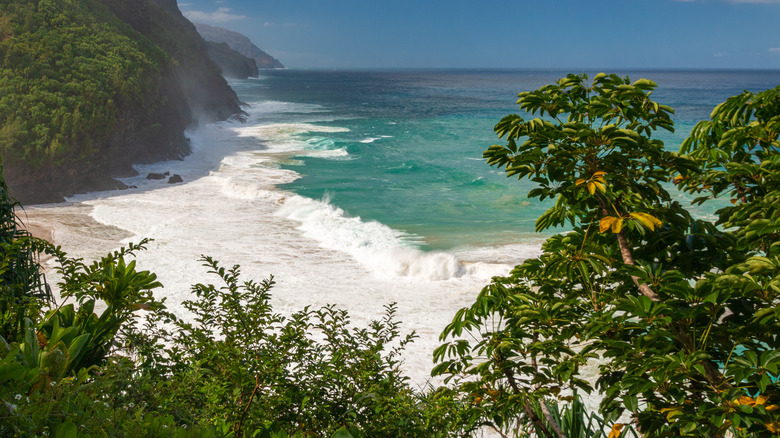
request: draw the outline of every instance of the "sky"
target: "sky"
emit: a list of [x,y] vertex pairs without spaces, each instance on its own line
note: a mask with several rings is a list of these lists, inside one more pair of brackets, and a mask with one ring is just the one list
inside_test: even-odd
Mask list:
[[780,0],[395,0],[179,0],[179,7],[189,20],[225,28],[242,33],[289,68],[336,69],[410,68],[519,68],[540,69],[593,68],[634,69],[780,69]]

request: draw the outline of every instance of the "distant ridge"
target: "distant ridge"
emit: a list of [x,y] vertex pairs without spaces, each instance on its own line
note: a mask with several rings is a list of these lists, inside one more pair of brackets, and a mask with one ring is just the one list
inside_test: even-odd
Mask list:
[[256,61],[252,58],[247,57],[233,50],[225,43],[220,43],[204,40],[206,44],[206,49],[209,56],[220,68],[224,76],[229,78],[244,79],[258,76],[258,69],[256,65]]
[[284,68],[281,62],[257,47],[249,38],[242,34],[234,31],[201,23],[193,23],[200,34],[205,40],[220,43],[226,43],[230,48],[244,56],[254,59],[258,68],[275,69]]

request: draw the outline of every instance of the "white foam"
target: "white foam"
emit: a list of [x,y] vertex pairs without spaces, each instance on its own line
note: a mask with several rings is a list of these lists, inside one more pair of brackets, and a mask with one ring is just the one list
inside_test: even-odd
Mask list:
[[308,132],[320,132],[327,133],[348,132],[349,128],[325,126],[308,123],[276,123],[272,124],[249,126],[238,126],[232,129],[241,137],[255,137],[261,139],[269,139],[279,137],[288,137],[302,134]]
[[295,154],[302,157],[312,157],[334,159],[349,159],[350,156],[346,148],[337,148],[339,149],[327,150],[321,150],[305,151]]
[[258,102],[254,102],[248,106],[245,110],[249,115],[250,119],[258,119],[260,116],[286,114],[318,114],[329,113],[329,111],[320,105],[313,104],[297,103],[274,101],[262,101]]
[[318,201],[295,195],[286,199],[276,214],[301,223],[298,227],[305,235],[319,242],[322,247],[347,253],[381,278],[408,277],[415,277],[428,281],[441,281],[466,276],[475,276],[488,279],[498,271],[505,272],[508,266],[502,264],[478,262],[465,266],[453,254],[441,252],[424,252],[409,244],[416,238],[390,228],[376,221],[364,221],[357,217],[350,217],[341,209],[330,204],[328,200]]
[[381,139],[388,138],[392,138],[392,136],[386,135],[381,135],[383,136],[375,137],[369,137],[365,139],[360,141],[360,143],[369,144]]
[[312,133],[332,133],[349,132],[348,128],[318,125],[309,123],[275,123],[250,126],[238,126],[231,128],[239,138],[253,138],[259,140],[272,152],[286,152],[304,156],[331,157],[343,157],[349,154],[345,148],[336,146],[334,140],[329,137],[314,136],[308,139],[302,139],[303,134]]
[[[416,331],[419,337],[404,354],[404,370],[419,386],[429,379],[432,352],[439,344],[438,335],[459,308],[468,306],[492,275],[508,274],[510,265],[490,262],[498,258],[474,250],[457,253],[426,253],[414,247],[415,236],[408,236],[379,223],[352,217],[329,203],[306,198],[279,190],[276,185],[294,180],[298,173],[278,167],[278,150],[304,150],[306,142],[295,136],[308,132],[337,133],[347,129],[306,123],[273,123],[256,127],[222,122],[190,133],[194,153],[185,159],[138,167],[142,175],[126,180],[138,183],[138,190],[83,195],[74,199],[92,208],[91,216],[98,222],[128,231],[133,236],[124,240],[136,242],[145,237],[154,239],[147,251],[138,252],[138,267],[154,271],[166,288],[156,292],[176,315],[187,317],[181,301],[191,298],[190,287],[196,283],[212,283],[217,280],[199,262],[201,254],[212,256],[226,265],[241,264],[244,279],[260,280],[274,273],[277,283],[272,292],[275,310],[288,315],[306,306],[334,305],[348,310],[355,325],[363,327],[383,315],[385,305],[396,301],[403,332]],[[82,240],[57,241],[73,257],[94,257],[90,245]],[[185,183],[172,185],[145,179],[146,171],[180,173]],[[320,153],[344,154],[338,149],[323,149]]]

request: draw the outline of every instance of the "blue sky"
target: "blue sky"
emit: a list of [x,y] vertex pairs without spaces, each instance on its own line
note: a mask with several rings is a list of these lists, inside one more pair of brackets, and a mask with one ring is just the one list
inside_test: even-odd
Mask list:
[[691,68],[780,69],[780,0],[534,0],[180,0],[179,7],[190,20],[227,28],[245,34],[258,46],[292,68],[603,68]]

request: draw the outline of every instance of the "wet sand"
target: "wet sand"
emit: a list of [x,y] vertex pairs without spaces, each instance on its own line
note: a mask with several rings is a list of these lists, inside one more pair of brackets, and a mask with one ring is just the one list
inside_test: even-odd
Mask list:
[[[66,253],[73,252],[86,259],[96,259],[122,246],[123,240],[132,237],[131,233],[116,227],[102,224],[94,220],[89,214],[94,207],[78,203],[63,203],[26,207],[22,210],[17,211],[17,215],[20,219],[23,227],[29,231],[33,236],[46,240],[56,245],[60,245]],[[42,260],[46,267],[48,259]]]

